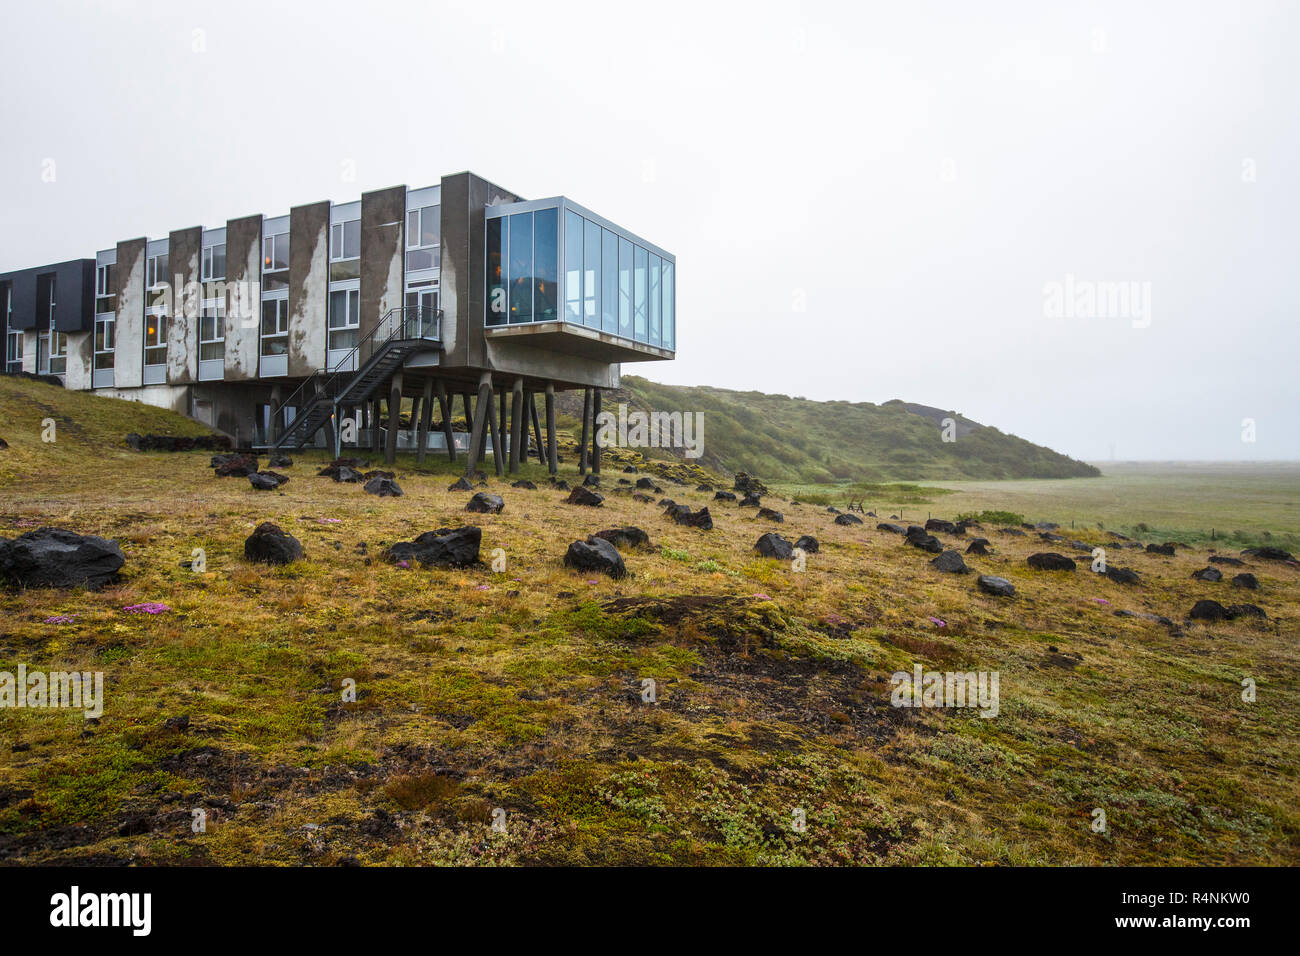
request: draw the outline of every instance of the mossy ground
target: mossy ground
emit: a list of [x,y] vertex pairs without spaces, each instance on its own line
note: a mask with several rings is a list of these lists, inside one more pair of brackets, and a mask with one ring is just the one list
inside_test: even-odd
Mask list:
[[[48,524],[119,539],[128,559],[121,582],[99,591],[0,591],[0,668],[103,670],[107,703],[98,724],[68,711],[0,710],[0,858],[9,863],[544,864],[1294,864],[1300,861],[1297,770],[1300,569],[1252,560],[1258,593],[1190,579],[1210,553],[1200,545],[1171,558],[1115,548],[1100,529],[1068,533],[1110,547],[1110,561],[1136,569],[1144,581],[1128,588],[1087,572],[1037,573],[1025,567],[1026,554],[1064,547],[984,530],[997,552],[967,564],[1014,581],[1019,595],[1008,601],[980,594],[971,575],[940,575],[924,554],[874,526],[837,527],[822,507],[769,500],[786,515],[781,526],[685,485],[663,484],[667,497],[713,510],[713,532],[675,526],[657,507],[611,491],[624,474],[607,464],[600,510],[567,505],[534,463],[523,471],[540,490],[514,489],[489,473],[488,486],[507,500],[502,515],[465,514],[469,493],[445,490],[460,468],[398,460],[403,499],[379,499],[315,474],[325,456],[298,454],[282,492],[255,492],[243,478],[214,478],[204,454],[136,454],[122,447],[120,420],[42,444],[33,394],[52,407],[65,399],[27,382],[1,393],[0,535]],[[890,707],[889,675],[921,662],[927,669],[1000,672],[1000,713]],[[483,559],[502,548],[506,571],[398,569],[379,557],[386,544],[461,522],[483,527]],[[560,562],[569,541],[626,523],[646,529],[654,546],[624,555],[635,576],[622,582],[566,570]],[[245,562],[243,538],[268,519],[302,540],[308,560],[279,570]],[[751,550],[767,530],[821,540],[803,573]],[[1184,623],[1197,599],[1259,603],[1267,623]],[[1113,614],[1120,609],[1168,615],[1178,628]],[[122,611],[147,600],[172,608],[155,616]],[[198,547],[207,553],[203,574],[181,567]],[[206,810],[206,833],[191,832],[192,810]],[[644,679],[656,681],[657,703],[641,702]],[[1242,701],[1243,678],[1257,682],[1255,703]],[[1096,808],[1106,811],[1108,831],[1092,832]],[[168,729],[165,719],[185,714],[188,730]],[[355,681],[356,702],[342,700],[346,680]]]

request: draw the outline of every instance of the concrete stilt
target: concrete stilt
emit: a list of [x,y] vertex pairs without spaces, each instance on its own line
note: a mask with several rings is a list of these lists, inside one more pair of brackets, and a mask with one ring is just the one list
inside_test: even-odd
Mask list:
[[449,461],[455,462],[457,453],[454,440],[450,414],[451,410],[451,403],[444,383],[440,378],[436,383],[436,387],[443,430],[446,442]]
[[483,456],[492,389],[490,373],[485,372],[481,375],[477,406],[471,413],[470,393],[462,393],[467,420],[472,422],[471,429],[470,450],[467,460],[466,477],[472,479],[477,465]]
[[403,377],[400,369],[391,380],[388,402],[388,428],[385,447],[385,462],[391,466],[395,461],[398,435],[400,428],[400,415],[402,400]]
[[505,455],[502,450],[504,438],[497,426],[497,420],[493,409],[494,403],[494,391],[489,387],[488,392],[488,410],[487,417],[491,427],[495,474],[499,477],[503,476],[505,472]]
[[579,473],[585,475],[588,469],[590,428],[592,405],[591,388],[584,389],[581,433],[579,459]]
[[601,471],[601,457],[602,451],[599,439],[599,427],[598,422],[601,412],[601,389],[593,389],[592,416],[592,454],[591,469],[593,474],[599,475]]
[[509,452],[509,470],[511,474],[518,474],[520,459],[520,451],[523,433],[523,377],[517,377],[513,383],[511,391],[511,406]]
[[432,379],[425,379],[420,408],[421,413],[417,435],[418,446],[417,457],[417,463],[421,464],[425,461],[429,433],[432,421],[432,411],[434,386]]
[[555,396],[553,383],[548,382],[545,391],[545,405],[547,436],[546,442],[548,471],[552,476],[558,473],[558,456],[555,411]]

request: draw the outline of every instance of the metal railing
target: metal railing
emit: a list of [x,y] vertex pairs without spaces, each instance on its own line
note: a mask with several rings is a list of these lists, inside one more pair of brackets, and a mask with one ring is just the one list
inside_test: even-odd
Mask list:
[[286,408],[295,408],[295,419],[303,414],[308,406],[318,400],[331,400],[338,396],[363,368],[363,358],[368,361],[377,351],[392,342],[405,341],[440,341],[443,311],[439,309],[398,307],[389,310],[352,350],[336,362],[333,369],[319,369],[306,378],[273,414],[271,429],[275,440],[292,426],[292,421],[280,426],[274,424],[282,421]]

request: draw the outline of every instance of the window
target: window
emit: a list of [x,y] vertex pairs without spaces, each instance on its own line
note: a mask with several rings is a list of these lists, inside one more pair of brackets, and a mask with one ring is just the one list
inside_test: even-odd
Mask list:
[[8,329],[6,336],[6,371],[11,372],[21,371],[23,355],[23,333],[18,330]]
[[534,273],[536,286],[534,300],[534,321],[553,321],[559,319],[557,294],[558,274],[558,209],[540,209],[534,215]]
[[212,361],[224,359],[225,304],[220,300],[207,300],[203,303],[199,319],[199,361]]
[[169,257],[167,253],[146,257],[146,288],[156,288],[164,285],[168,282],[169,270]]
[[202,249],[201,274],[201,281],[207,281],[224,279],[226,274],[226,245],[223,243]]
[[618,269],[618,238],[616,234],[607,229],[602,229],[602,287],[601,306],[602,318],[601,327],[604,332],[616,333],[618,329],[617,309],[618,305],[617,279]]
[[533,214],[530,212],[509,216],[509,275],[511,284],[509,298],[509,320],[511,324],[528,322],[532,321],[533,313],[532,293],[533,289],[533,246],[532,242]]
[[661,283],[662,287],[662,344],[665,349],[675,349],[674,294],[673,284],[674,268],[672,263],[665,261],[662,267]]
[[585,326],[600,328],[600,308],[601,228],[594,223],[584,220],[584,265],[583,294],[584,300],[583,319]]
[[634,333],[636,341],[645,342],[647,338],[647,288],[648,254],[646,250],[638,246],[635,248],[634,269],[634,297],[633,301],[634,321]]
[[331,228],[329,281],[336,281],[359,278],[360,272],[359,264],[360,252],[360,219],[333,224]]
[[619,321],[618,334],[626,338],[632,338],[632,255],[633,245],[629,240],[619,237],[618,242],[618,253],[619,271],[618,284],[619,306]]
[[263,300],[262,305],[261,330],[261,356],[288,355],[288,319],[287,298]]
[[565,275],[566,279],[565,300],[565,321],[573,323],[582,323],[582,276],[583,252],[583,218],[571,211],[565,211]]
[[437,281],[427,280],[408,284],[405,294],[404,335],[409,338],[422,337],[432,337],[439,333],[437,315],[439,292]]
[[94,370],[112,369],[114,365],[115,331],[115,315],[111,313],[96,315],[94,337],[94,353],[93,366]]
[[115,311],[114,264],[101,264],[96,267],[96,288],[95,313],[106,313]]
[[659,256],[651,254],[649,258],[649,291],[648,295],[649,317],[649,331],[648,340],[650,345],[659,346],[661,342],[660,322],[661,308],[661,292],[660,288],[661,266],[662,261]]
[[166,364],[168,317],[161,312],[146,314],[145,321],[144,365],[160,366]]
[[289,252],[290,235],[287,233],[264,236],[263,241],[263,291],[272,291],[288,288]]
[[487,298],[485,306],[486,324],[492,326],[506,324],[506,278],[503,271],[506,263],[506,234],[504,218],[489,218],[486,223],[487,281]]
[[354,290],[330,291],[327,350],[332,351],[342,351],[355,349],[359,343],[359,290]]
[[440,208],[437,204],[407,211],[406,256],[406,271],[416,271],[440,267],[439,227]]

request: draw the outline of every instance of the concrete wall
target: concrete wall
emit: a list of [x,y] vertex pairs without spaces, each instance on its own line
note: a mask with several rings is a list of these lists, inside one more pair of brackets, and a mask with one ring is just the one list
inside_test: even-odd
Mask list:
[[289,339],[288,373],[290,377],[305,377],[326,365],[326,319],[328,284],[328,246],[330,215],[330,202],[321,202],[292,208],[290,214]]
[[173,301],[167,332],[167,383],[174,385],[188,384],[197,380],[198,334],[198,320],[201,303],[201,294],[198,286],[200,275],[199,269],[202,227],[192,227],[187,229],[172,231],[169,235],[169,256]]
[[146,239],[141,238],[117,243],[115,275],[116,307],[114,372],[114,383],[117,388],[139,387],[142,383],[143,353],[145,259]]
[[142,387],[125,389],[118,387],[98,389],[95,394],[132,401],[172,410],[182,414],[189,414],[189,398],[191,386],[152,385]]
[[66,389],[87,390],[92,386],[93,352],[93,332],[68,333],[68,342],[66,368],[64,382]]
[[23,352],[22,371],[35,374],[37,370],[37,332],[27,329],[23,334]]
[[365,338],[388,311],[403,305],[405,240],[406,186],[397,186],[363,194],[361,217],[361,265],[359,298],[360,318],[360,337]]
[[258,372],[260,318],[261,244],[262,216],[256,215],[228,220],[226,229],[227,277],[226,281],[228,290],[224,358],[224,377],[226,381],[242,381],[256,379]]

